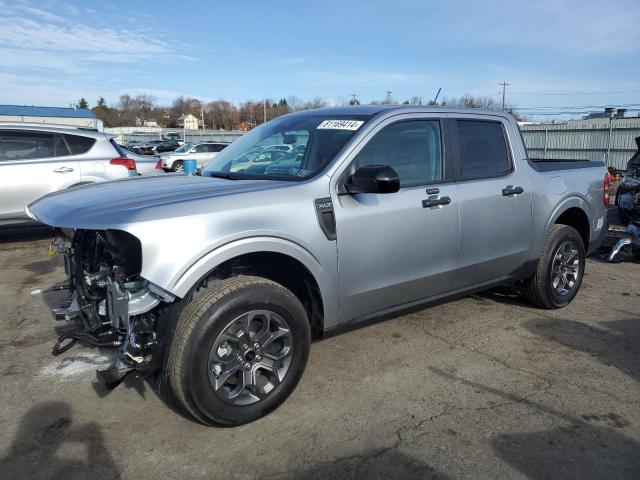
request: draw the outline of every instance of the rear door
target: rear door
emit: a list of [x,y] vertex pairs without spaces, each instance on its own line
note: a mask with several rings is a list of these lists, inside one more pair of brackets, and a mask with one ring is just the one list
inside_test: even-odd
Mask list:
[[48,193],[66,188],[80,181],[80,171],[78,161],[73,155],[62,134],[27,130],[1,130],[0,138],[0,220],[26,218],[25,208],[27,204]]
[[455,120],[455,137],[458,144],[456,151],[456,177],[458,181],[460,198],[460,240],[458,288],[491,280],[511,273],[525,263],[531,241],[532,225],[532,193],[528,177],[523,168],[519,168],[510,147],[507,125],[500,117],[481,117],[471,115]]
[[344,182],[350,173],[360,166],[378,164],[391,166],[399,176],[401,187],[397,193],[374,194],[336,195],[333,199],[336,221],[339,288],[339,318],[342,322],[369,315],[439,294],[451,289],[451,280],[455,274],[458,246],[458,213],[459,201],[456,182],[451,181],[445,159],[444,136],[445,124],[438,116],[425,114],[422,118],[409,117],[405,120],[397,117],[385,121],[372,132],[367,142],[343,173],[339,182]]

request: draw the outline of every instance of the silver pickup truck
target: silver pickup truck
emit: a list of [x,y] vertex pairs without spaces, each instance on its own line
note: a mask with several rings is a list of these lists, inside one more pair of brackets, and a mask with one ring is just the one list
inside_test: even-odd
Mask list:
[[[69,303],[54,311],[57,317],[70,322],[71,330],[60,337],[53,353],[65,351],[73,342],[116,348],[115,365],[97,374],[107,385],[114,386],[131,371],[167,382],[184,408],[204,424],[237,425],[262,417],[280,405],[296,387],[306,365],[311,339],[363,321],[510,282],[538,306],[549,309],[564,307],[576,297],[583,277],[586,255],[600,243],[606,233],[607,171],[599,161],[535,161],[528,159],[515,118],[502,112],[424,107],[370,106],[312,110],[283,116],[258,127],[225,149],[197,176],[173,175],[110,182],[48,195],[28,205],[27,212],[35,220],[61,229],[67,236],[58,238],[52,247],[65,255]],[[246,162],[246,153],[281,144],[293,147],[262,162]]]

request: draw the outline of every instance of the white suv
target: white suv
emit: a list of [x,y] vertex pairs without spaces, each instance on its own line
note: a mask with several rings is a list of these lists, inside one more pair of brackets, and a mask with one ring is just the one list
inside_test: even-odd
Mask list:
[[79,185],[137,176],[136,164],[134,160],[120,154],[108,136],[101,132],[76,128],[36,124],[12,123],[1,123],[0,128],[0,226],[30,222],[25,212],[26,205],[44,195],[56,191]]
[[229,145],[228,143],[214,142],[202,142],[198,143],[191,143],[185,144],[174,151],[160,155],[162,166],[165,170],[170,170],[174,172],[183,172],[183,161],[187,159],[195,159],[198,168],[202,168],[203,165],[215,157],[221,151]]

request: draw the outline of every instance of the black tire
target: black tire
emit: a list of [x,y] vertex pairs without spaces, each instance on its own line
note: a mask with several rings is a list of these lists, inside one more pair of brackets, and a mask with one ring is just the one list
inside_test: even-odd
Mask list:
[[177,161],[175,161],[172,166],[171,169],[172,172],[182,172],[183,170],[183,161],[179,160]]
[[[169,352],[167,371],[172,390],[180,403],[191,415],[204,424],[222,426],[239,425],[253,421],[267,415],[285,401],[295,388],[303,373],[307,362],[310,344],[310,327],[306,312],[299,300],[288,290],[279,284],[261,277],[239,276],[220,281],[201,293],[186,306],[180,316]],[[209,371],[209,356],[215,341],[231,321],[249,311],[267,309],[276,313],[288,324],[292,339],[291,362],[281,382],[261,400],[247,405],[236,405],[226,402],[216,394],[210,382]]]
[[[529,301],[535,305],[549,309],[557,309],[568,305],[575,297],[580,287],[584,273],[585,261],[586,256],[584,243],[579,233],[572,227],[564,225],[554,225],[551,229],[547,238],[540,257],[535,274],[525,282],[525,294]],[[568,242],[577,249],[578,270],[577,277],[569,292],[561,295],[554,287],[554,273],[553,268],[554,260],[559,249]]]

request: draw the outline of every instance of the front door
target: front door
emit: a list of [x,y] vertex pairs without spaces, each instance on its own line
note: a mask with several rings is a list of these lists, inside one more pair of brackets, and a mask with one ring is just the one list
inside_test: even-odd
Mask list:
[[377,164],[392,166],[400,178],[400,189],[397,193],[336,195],[333,201],[336,219],[339,289],[339,321],[343,322],[370,315],[447,291],[456,268],[458,244],[458,189],[455,182],[445,182],[441,122],[438,118],[426,118],[419,120],[394,121],[389,120],[378,127],[341,178],[361,166]]

